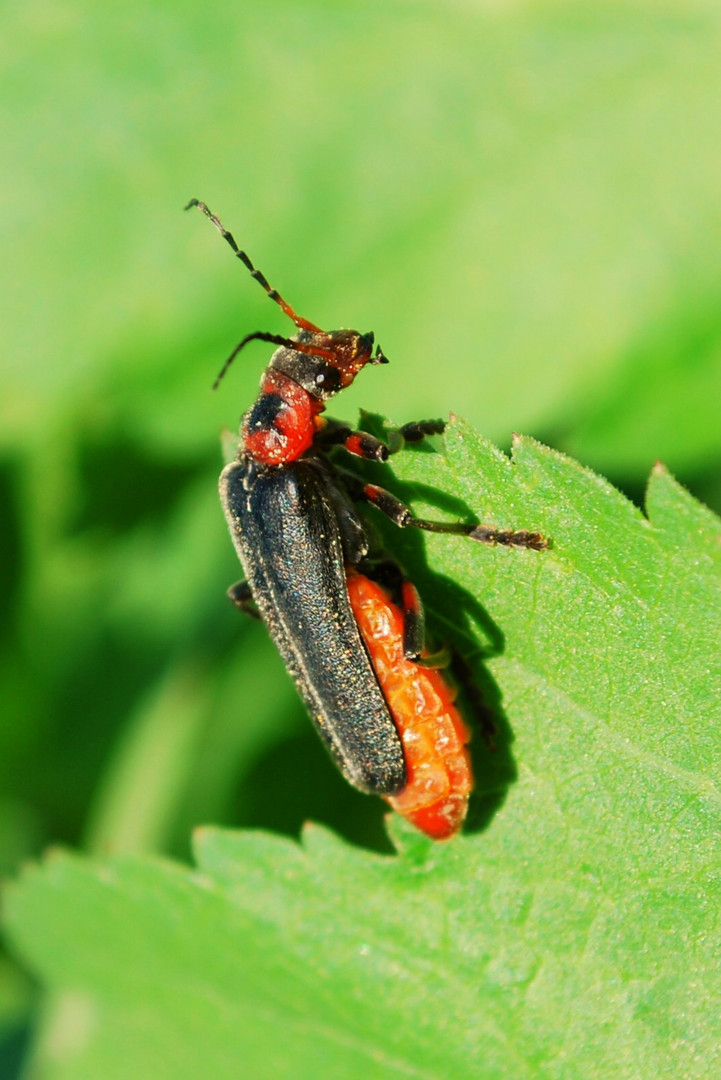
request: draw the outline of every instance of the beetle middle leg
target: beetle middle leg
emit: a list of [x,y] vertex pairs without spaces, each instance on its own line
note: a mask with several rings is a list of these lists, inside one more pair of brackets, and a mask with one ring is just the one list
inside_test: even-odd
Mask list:
[[408,506],[387,490],[374,484],[361,484],[357,492],[357,497],[376,507],[395,524],[401,528],[412,527],[435,533],[464,535],[474,540],[493,546],[498,544],[542,550],[549,547],[549,541],[541,533],[524,530],[500,530],[493,526],[479,524],[453,523],[439,522],[417,517]]
[[236,607],[245,614],[257,620],[261,620],[261,616],[254,599],[252,593],[250,586],[247,581],[241,580],[230,587],[227,591],[227,596]]
[[[354,482],[340,469],[355,498],[375,506],[400,528],[412,527],[431,532],[462,535],[491,546],[500,545],[542,550],[547,549],[551,544],[541,533],[525,530],[507,530],[484,524],[444,523],[416,517],[408,506],[385,489],[377,485]],[[428,420],[411,422],[391,431],[388,444],[365,432],[354,430],[338,421],[327,420],[321,430],[320,443],[326,446],[339,445],[355,456],[370,460],[383,462],[409,442],[417,442],[428,436],[442,434],[446,424],[441,420]]]

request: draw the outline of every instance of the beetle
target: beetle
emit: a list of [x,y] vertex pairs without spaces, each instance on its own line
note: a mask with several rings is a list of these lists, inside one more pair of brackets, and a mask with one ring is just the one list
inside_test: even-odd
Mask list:
[[[196,207],[213,223],[239,260],[297,328],[291,337],[257,330],[243,337],[227,358],[214,383],[216,389],[236,356],[253,340],[277,346],[261,379],[259,396],[242,418],[236,458],[223,469],[219,484],[221,501],[232,539],[246,577],[228,591],[236,606],[263,619],[324,743],[346,779],[361,791],[382,796],[391,806],[433,839],[447,839],[459,830],[465,818],[472,777],[467,747],[469,733],[454,703],[454,693],[437,668],[447,656],[425,657],[423,614],[418,592],[391,560],[373,557],[366,528],[357,510],[357,503],[370,503],[399,527],[466,536],[481,543],[544,549],[549,543],[539,532],[503,530],[476,524],[438,522],[420,518],[387,489],[357,479],[328,456],[333,447],[367,460],[386,462],[392,448],[371,434],[324,417],[326,402],[352,383],[364,366],[388,363],[373,334],[344,329],[327,332],[296,313],[254,265],[216,215],[201,200],[191,199],[185,209]],[[394,434],[392,449],[444,431],[442,420],[407,423]]]

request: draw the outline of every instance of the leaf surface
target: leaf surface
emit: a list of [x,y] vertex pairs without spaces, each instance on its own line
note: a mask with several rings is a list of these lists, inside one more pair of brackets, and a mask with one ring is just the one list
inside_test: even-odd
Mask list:
[[[431,536],[422,550],[437,575],[450,574],[504,636],[487,666],[499,690],[515,775],[483,828],[436,846],[396,819],[391,826],[397,856],[370,855],[318,827],[307,827],[301,845],[272,835],[204,829],[196,837],[197,871],[166,862],[124,857],[95,860],[60,853],[25,874],[7,896],[7,923],[16,945],[49,984],[63,993],[59,1041],[44,1052],[42,1078],[223,1077],[434,1077],[708,1077],[719,1065],[719,825],[721,524],[659,467],[649,480],[648,519],[601,478],[530,440],[516,440],[512,462],[461,422],[448,431],[447,455],[409,451],[398,458],[398,482],[425,494],[414,506],[427,512],[442,491],[477,508],[481,519],[506,527],[539,528],[553,540],[551,552],[493,549]],[[434,600],[437,623],[456,627],[471,656],[484,637]]]

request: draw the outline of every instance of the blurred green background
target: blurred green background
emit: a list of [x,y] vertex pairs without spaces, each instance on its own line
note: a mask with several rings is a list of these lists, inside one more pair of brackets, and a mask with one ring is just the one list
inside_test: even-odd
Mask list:
[[[234,613],[222,594],[239,572],[216,499],[221,435],[250,403],[269,350],[250,349],[216,395],[208,389],[229,349],[250,329],[288,333],[289,327],[200,215],[180,212],[189,196],[205,198],[293,306],[322,326],[374,329],[392,365],[367,371],[335,409],[352,420],[361,406],[399,421],[460,412],[504,447],[516,429],[570,452],[642,502],[646,474],[657,458],[714,508],[721,506],[721,109],[720,9],[713,2],[349,2],[129,3],[105,8],[87,1],[29,0],[5,5],[0,20],[3,194],[1,459],[0,864],[4,874],[52,842],[187,855],[188,832],[198,822],[262,825],[295,834],[305,818],[325,821],[356,842],[382,846],[382,806],[351,791],[330,766],[264,633]],[[9,960],[0,967],[0,1028],[8,1077],[21,1055],[29,990]]]

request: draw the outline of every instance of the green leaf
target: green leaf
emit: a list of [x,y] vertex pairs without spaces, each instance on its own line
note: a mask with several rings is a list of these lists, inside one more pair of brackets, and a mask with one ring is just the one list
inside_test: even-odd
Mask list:
[[[481,829],[436,846],[396,819],[390,825],[396,856],[369,854],[316,827],[307,827],[300,844],[268,834],[201,830],[196,839],[197,870],[149,859],[122,857],[94,860],[56,853],[9,890],[6,919],[11,938],[33,968],[62,997],[38,1065],[41,1080],[214,1077],[464,1078],[705,1078],[719,1068],[719,838],[721,524],[658,467],[650,478],[646,517],[603,479],[529,439],[517,439],[511,461],[460,422],[448,432],[447,455],[416,451],[399,456],[399,482],[424,495],[415,508],[428,510],[448,495],[497,526],[540,529],[553,541],[549,552],[495,548],[430,535],[421,552],[438,573],[453,574],[469,611],[503,633],[487,668],[497,686],[515,775]],[[485,640],[465,611],[435,602],[436,614],[473,653]]]

